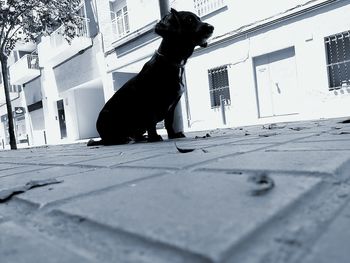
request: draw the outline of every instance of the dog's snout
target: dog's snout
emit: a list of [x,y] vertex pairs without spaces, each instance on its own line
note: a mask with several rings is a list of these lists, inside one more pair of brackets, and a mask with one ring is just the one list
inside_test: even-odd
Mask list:
[[213,33],[214,29],[214,26],[210,25],[211,24],[206,23],[206,28],[209,33]]

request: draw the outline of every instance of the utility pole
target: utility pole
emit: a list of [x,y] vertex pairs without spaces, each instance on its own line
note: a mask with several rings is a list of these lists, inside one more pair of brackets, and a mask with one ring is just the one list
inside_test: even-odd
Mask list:
[[[183,132],[184,128],[183,127],[183,123],[182,112],[181,101],[179,101],[178,104],[175,109],[174,114],[174,118],[173,127],[175,132]],[[159,0],[160,14],[161,18],[163,17],[170,12],[170,5],[169,0]]]
[[159,0],[160,13],[161,17],[164,17],[168,12],[169,14],[170,8],[169,0]]

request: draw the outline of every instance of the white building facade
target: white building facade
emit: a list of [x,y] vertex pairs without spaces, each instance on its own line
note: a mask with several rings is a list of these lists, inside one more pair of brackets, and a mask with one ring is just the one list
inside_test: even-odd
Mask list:
[[77,37],[69,44],[62,34],[62,27],[59,28],[48,37],[43,37],[38,45],[39,64],[41,68],[42,102],[43,105],[47,142],[52,143],[69,142],[98,136],[95,125],[98,114],[104,103],[103,85],[101,78],[100,60],[101,52],[101,44],[98,34],[98,26],[97,21],[96,8],[93,1],[89,0],[83,0],[79,12],[81,19],[81,25],[77,30]]
[[81,24],[77,29],[77,37],[73,39],[71,43],[67,42],[63,33],[63,27],[59,27],[49,36],[42,36],[38,43],[29,50],[25,50],[21,47],[15,53],[21,53],[17,60],[10,65],[10,81],[12,85],[21,85],[25,101],[28,124],[26,130],[30,145],[55,144],[69,142],[98,136],[95,125],[98,114],[105,101],[101,76],[104,72],[103,54],[101,50],[102,45],[98,33],[96,8],[92,0],[83,0],[79,10],[79,15],[81,19]]
[[[196,49],[186,65],[184,79],[186,90],[181,100],[182,125],[185,131],[190,131],[258,124],[350,116],[350,110],[350,5],[350,0],[277,0],[255,1],[231,0],[171,0],[171,6],[179,11],[185,10],[197,13],[202,20],[213,25],[215,30],[208,47]],[[79,29],[78,36],[70,45],[64,40],[59,27],[51,36],[42,38],[37,46],[16,53],[16,58],[10,67],[11,84],[22,86],[22,93],[13,93],[16,108],[24,108],[24,120],[18,115],[22,143],[27,138],[30,145],[51,144],[74,141],[98,136],[95,125],[98,114],[104,104],[125,82],[138,73],[158,48],[161,38],[154,33],[154,26],[160,19],[159,0],[83,0],[81,8],[82,25]],[[0,107],[2,118],[0,136],[6,143],[6,112]]]
[[[215,31],[209,46],[203,49],[197,49],[194,54],[188,61],[185,72],[187,91],[181,100],[184,131],[237,126],[346,116],[350,115],[350,40],[349,36],[350,24],[348,17],[350,10],[350,0],[308,0],[262,1],[220,0],[196,0],[190,1],[178,0],[170,1],[172,6],[178,10],[185,10],[196,12],[204,21],[214,25]],[[104,39],[107,72],[105,94],[107,100],[127,79],[137,73],[158,47],[161,39],[151,30],[160,18],[158,1],[127,0],[111,1],[97,0],[99,15],[105,19],[104,23],[100,23],[100,29]],[[108,17],[104,16],[109,12],[114,12],[113,22],[107,23]]]

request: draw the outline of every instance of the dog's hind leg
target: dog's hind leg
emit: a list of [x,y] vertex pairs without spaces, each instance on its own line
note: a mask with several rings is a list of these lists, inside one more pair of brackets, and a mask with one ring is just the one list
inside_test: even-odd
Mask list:
[[136,131],[135,131],[132,137],[133,137],[134,141],[137,142],[144,142],[148,140],[148,137],[145,135],[144,135],[146,131],[146,129],[140,129]]
[[154,127],[150,127],[147,129],[148,137],[147,141],[150,142],[154,142],[163,141],[163,138],[159,135],[157,133],[156,129],[156,125],[152,126]]

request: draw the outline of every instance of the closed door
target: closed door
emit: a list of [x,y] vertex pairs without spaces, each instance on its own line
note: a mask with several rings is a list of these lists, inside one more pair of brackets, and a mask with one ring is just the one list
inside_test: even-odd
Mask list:
[[61,136],[61,140],[62,139],[67,137],[67,130],[66,126],[65,113],[63,100],[61,100],[57,101],[58,118],[59,122]]
[[296,114],[298,113],[297,82],[297,78],[294,47],[267,54],[254,58],[255,73],[256,79],[256,86],[258,99],[259,113],[259,117],[266,117],[283,115]]

